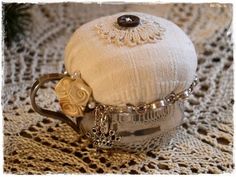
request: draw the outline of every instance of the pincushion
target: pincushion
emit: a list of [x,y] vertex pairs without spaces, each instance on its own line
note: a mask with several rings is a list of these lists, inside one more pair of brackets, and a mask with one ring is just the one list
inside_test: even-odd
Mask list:
[[150,102],[164,97],[174,91],[179,92],[189,87],[194,78],[197,65],[197,56],[193,44],[186,34],[177,26],[173,23],[162,18],[149,15],[143,13],[129,12],[128,14],[134,15],[140,17],[140,24],[136,27],[132,28],[121,28],[116,26],[117,18],[128,13],[121,13],[100,18],[90,22],[78,28],[69,41],[66,47],[65,54],[65,65],[66,69],[70,75],[80,70],[82,77],[92,89],[95,100],[104,104],[117,105],[125,105],[126,103],[137,104],[141,102]]
[[[69,41],[65,50],[65,60],[66,74],[54,74],[43,76],[33,85],[31,97],[33,107],[38,113],[62,120],[68,123],[77,132],[86,134],[97,148],[117,148],[132,151],[148,151],[168,142],[175,133],[176,128],[181,125],[183,116],[182,101],[188,97],[192,92],[197,81],[195,76],[197,64],[197,56],[192,42],[182,30],[170,21],[142,13],[133,12],[131,13],[121,13],[97,19],[78,28]],[[55,91],[59,101],[63,113],[57,113],[39,108],[35,102],[35,96],[39,87],[45,82],[53,79],[60,80],[55,87]]]

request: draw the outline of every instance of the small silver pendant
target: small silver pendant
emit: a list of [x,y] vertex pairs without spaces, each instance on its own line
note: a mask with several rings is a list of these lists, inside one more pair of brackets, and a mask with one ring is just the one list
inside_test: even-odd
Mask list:
[[115,143],[121,140],[121,137],[117,135],[116,131],[111,129],[110,126],[110,118],[107,113],[108,113],[107,109],[103,106],[100,105],[95,108],[95,125],[92,129],[92,131],[87,133],[87,136],[91,139],[93,144],[98,148],[101,148],[108,149],[112,148]]

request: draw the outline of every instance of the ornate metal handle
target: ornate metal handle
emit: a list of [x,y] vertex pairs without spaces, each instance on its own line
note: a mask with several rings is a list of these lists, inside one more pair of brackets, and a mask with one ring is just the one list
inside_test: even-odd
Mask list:
[[42,85],[47,82],[54,80],[58,80],[62,79],[65,75],[66,74],[52,73],[51,74],[47,74],[42,76],[38,79],[37,80],[32,86],[30,96],[32,106],[34,110],[35,111],[41,115],[46,116],[62,121],[66,123],[70,126],[78,133],[80,133],[79,126],[75,123],[69,118],[62,113],[44,109],[40,107],[37,105],[35,100],[37,92]]

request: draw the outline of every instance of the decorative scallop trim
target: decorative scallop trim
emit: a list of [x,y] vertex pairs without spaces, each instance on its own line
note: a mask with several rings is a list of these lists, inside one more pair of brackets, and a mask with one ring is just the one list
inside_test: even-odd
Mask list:
[[143,17],[140,19],[140,23],[138,26],[134,27],[122,27],[117,24],[117,22],[110,23],[106,23],[95,25],[95,30],[96,28],[97,33],[102,39],[106,39],[109,43],[113,43],[119,46],[121,46],[125,45],[131,47],[147,43],[154,43],[163,38],[164,33],[165,29],[161,27],[159,23],[154,20],[154,18],[147,17]]

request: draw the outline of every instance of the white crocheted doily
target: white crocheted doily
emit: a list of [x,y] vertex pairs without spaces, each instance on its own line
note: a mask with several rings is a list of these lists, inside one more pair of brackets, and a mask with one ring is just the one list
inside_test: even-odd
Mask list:
[[[233,50],[229,27],[232,18],[232,10],[230,5],[204,4],[187,4],[137,5],[133,4],[127,5],[110,5],[65,3],[63,4],[35,4],[31,10],[32,18],[32,31],[27,33],[27,37],[16,43],[9,48],[4,47],[4,83],[2,91],[2,99],[4,123],[4,169],[5,173],[28,174],[59,173],[94,173],[169,174],[219,173],[230,172],[234,169],[232,152],[233,140],[233,65]],[[32,83],[42,74],[54,72],[64,72],[63,57],[64,48],[71,35],[77,27],[98,17],[116,13],[122,11],[140,11],[160,16],[169,19],[181,27],[192,39],[196,47],[198,55],[198,68],[197,72],[200,82],[194,93],[185,104],[185,117],[183,126],[179,129],[175,137],[169,145],[145,154],[111,153],[102,152],[98,155],[91,143],[74,132],[68,125],[37,114],[31,109],[29,94]],[[40,91],[40,95],[37,99],[41,106],[52,109],[59,109],[54,92],[54,83],[48,84]]]

